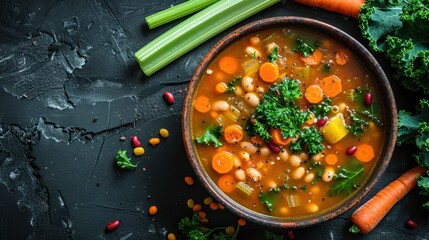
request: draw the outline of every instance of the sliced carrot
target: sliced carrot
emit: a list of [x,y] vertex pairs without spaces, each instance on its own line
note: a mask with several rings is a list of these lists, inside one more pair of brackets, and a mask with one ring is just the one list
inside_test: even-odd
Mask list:
[[335,56],[335,60],[337,64],[342,66],[343,65],[347,64],[349,60],[349,57],[346,51],[345,50],[341,50],[337,52]]
[[256,135],[251,137],[251,142],[255,144],[261,144],[263,143],[263,139],[259,136]]
[[300,59],[306,64],[310,66],[314,66],[319,64],[322,61],[323,57],[323,52],[317,49],[312,54],[306,57],[300,56]]
[[204,96],[198,96],[194,101],[193,105],[196,110],[202,113],[206,113],[206,112],[210,111],[211,107],[210,99]]
[[354,154],[355,158],[362,162],[368,162],[372,160],[375,156],[374,151],[372,146],[368,144],[361,144],[357,146],[357,149],[355,153]]
[[326,164],[331,165],[335,165],[338,161],[338,159],[336,154],[328,154],[325,158],[325,160]]
[[307,87],[304,94],[306,99],[311,103],[318,103],[322,101],[323,99],[323,90],[317,85],[311,85]]
[[269,62],[266,62],[262,64],[259,69],[259,75],[263,81],[271,83],[277,80],[279,76],[279,70],[277,65],[273,63]]
[[226,193],[230,193],[234,191],[236,184],[236,180],[232,175],[226,174],[228,175],[222,175],[218,180],[218,185],[221,190]]
[[344,1],[330,0],[295,0],[293,1],[297,2],[310,6],[321,8],[330,11],[336,12],[344,15],[353,17],[357,19],[360,12],[360,10],[363,5],[365,1],[366,0],[348,0]]
[[342,91],[342,86],[341,79],[335,75],[331,75],[322,79],[320,86],[321,87],[323,91],[325,96],[330,97],[334,97],[341,93]]
[[281,146],[285,146],[289,144],[291,141],[291,139],[290,138],[286,138],[286,139],[282,136],[281,131],[280,129],[275,129],[271,128],[269,131],[269,132],[272,137],[272,139],[271,139],[273,142],[274,143]]
[[212,158],[212,166],[215,171],[221,174],[227,173],[227,172],[231,171],[234,165],[234,156],[230,153],[224,151],[222,152],[216,153]]
[[395,204],[401,199],[410,191],[414,188],[417,182],[418,177],[425,175],[426,168],[419,166],[417,166],[408,171],[403,174],[397,179],[392,182],[387,186],[380,191],[372,198],[360,207],[353,213],[351,217],[351,221],[360,229],[360,233],[366,234],[373,230],[377,225]]
[[227,143],[236,143],[242,141],[244,137],[244,132],[242,128],[238,125],[233,124],[228,126],[224,129],[224,137]]
[[219,61],[219,68],[223,71],[229,74],[233,75],[237,73],[239,68],[239,64],[238,59],[235,58],[230,56],[223,56]]
[[227,84],[223,82],[221,82],[215,85],[215,93],[217,94],[221,94],[226,92],[228,88]]
[[210,116],[214,119],[216,119],[219,115],[219,113],[215,111],[210,111]]

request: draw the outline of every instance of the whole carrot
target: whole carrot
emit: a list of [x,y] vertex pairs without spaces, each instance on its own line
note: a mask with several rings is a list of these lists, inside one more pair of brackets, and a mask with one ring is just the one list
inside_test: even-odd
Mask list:
[[401,199],[412,189],[413,189],[417,182],[417,178],[425,174],[425,168],[420,166],[416,166],[403,174],[397,179],[384,188],[379,192],[372,198],[367,202],[357,209],[351,216],[351,220],[354,224],[351,230],[356,230],[356,226],[360,229],[360,233],[366,234],[373,230],[376,226],[396,203]]
[[353,18],[358,18],[359,12],[365,1],[366,0],[293,0],[296,2],[310,6],[321,8],[326,10],[335,12],[348,16],[355,17]]

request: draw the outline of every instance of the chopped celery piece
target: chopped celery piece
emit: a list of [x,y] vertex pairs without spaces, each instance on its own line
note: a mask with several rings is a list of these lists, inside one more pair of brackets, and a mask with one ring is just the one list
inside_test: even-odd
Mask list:
[[292,208],[300,206],[299,205],[299,203],[296,195],[288,195],[286,198],[288,206]]
[[309,80],[310,74],[310,67],[308,66],[304,67],[294,67],[294,74],[295,78],[297,78],[301,80]]
[[329,119],[325,126],[322,127],[321,130],[323,136],[329,143],[334,144],[339,141],[348,134],[348,132],[343,115],[340,113]]
[[346,90],[344,94],[345,100],[352,103],[355,101],[355,90],[353,89],[348,89],[350,90]]
[[224,115],[230,119],[236,122],[238,121],[240,116],[241,112],[240,110],[233,106],[231,106],[230,109],[225,112]]
[[243,63],[242,66],[244,70],[246,75],[250,76],[258,72],[260,65],[258,61],[254,59],[250,59]]
[[237,23],[263,10],[276,3],[281,2],[281,0],[220,0],[195,14],[169,30],[152,41],[135,53],[134,55],[144,73],[149,76],[181,56],[212,37]]
[[190,14],[198,11],[220,0],[191,0],[193,1],[188,1],[153,14],[145,18],[148,25],[149,29],[152,29],[159,26],[177,19]]
[[255,190],[247,184],[243,182],[239,182],[236,186],[237,191],[238,190],[246,196],[249,197],[252,193]]

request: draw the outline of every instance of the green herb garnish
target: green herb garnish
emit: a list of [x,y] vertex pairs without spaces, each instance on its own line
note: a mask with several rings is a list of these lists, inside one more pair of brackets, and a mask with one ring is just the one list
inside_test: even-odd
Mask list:
[[279,58],[278,47],[277,46],[273,47],[273,48],[269,56],[268,57],[269,62],[274,62]]
[[281,190],[280,188],[275,188],[265,193],[264,192],[260,192],[259,197],[260,202],[266,206],[269,212],[272,212],[274,206],[276,202],[279,198],[279,194]]
[[316,154],[320,152],[324,149],[324,147],[322,143],[323,142],[323,138],[320,132],[314,127],[315,126],[309,128],[305,128],[299,133],[299,137],[298,140],[294,143],[290,143],[290,148],[291,150],[300,151],[304,150],[305,145],[307,148],[307,153],[311,155]]
[[281,234],[277,234],[269,231],[265,231],[264,234],[264,238],[268,240],[283,240],[283,235]]
[[332,196],[343,195],[351,194],[361,184],[364,179],[364,165],[357,161],[353,159],[353,160],[349,162],[346,166],[342,167],[339,171],[334,177],[334,183],[331,188],[328,192],[328,196]]
[[331,111],[332,107],[332,101],[330,98],[326,98],[326,96],[319,104],[313,105],[310,106],[310,111],[314,114],[316,119],[320,119],[326,116]]
[[221,227],[211,228],[204,226],[200,224],[200,219],[197,213],[194,213],[191,218],[185,217],[180,220],[178,224],[178,228],[187,239],[192,240],[233,240],[237,239],[237,236],[240,228],[238,224],[234,234],[230,235],[226,234],[225,231],[226,227]]
[[212,143],[215,147],[219,147],[223,145],[222,144],[219,139],[223,132],[223,126],[214,126],[212,125],[208,127],[200,137],[197,137],[196,136],[195,141],[200,144],[204,144],[208,146]]
[[235,76],[228,84],[227,83],[228,87],[226,92],[234,92],[235,90],[235,86],[239,84],[241,82],[242,78],[242,76],[238,75],[239,76]]
[[322,67],[322,71],[328,73],[331,71],[331,67],[330,64],[323,64]]
[[315,49],[308,44],[302,39],[301,38],[297,38],[296,42],[296,46],[293,49],[294,52],[300,52],[301,56],[306,57],[307,57],[313,54],[314,50]]
[[126,154],[126,150],[120,150],[117,152],[116,159],[117,166],[123,169],[133,169],[137,167],[138,163],[136,164],[132,164],[131,159]]

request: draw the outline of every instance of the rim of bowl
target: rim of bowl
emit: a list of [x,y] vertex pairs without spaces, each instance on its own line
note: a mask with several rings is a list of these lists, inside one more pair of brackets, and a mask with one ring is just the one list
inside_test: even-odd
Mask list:
[[[333,218],[345,212],[353,207],[363,199],[374,187],[388,166],[394,150],[396,140],[397,126],[397,111],[394,96],[387,77],[379,64],[372,54],[361,44],[351,36],[339,29],[333,26],[317,20],[300,17],[274,17],[256,21],[248,24],[230,33],[213,46],[200,63],[193,75],[188,87],[184,102],[182,113],[182,134],[186,152],[192,167],[198,178],[208,193],[233,213],[238,216],[268,227],[283,228],[292,228],[305,227],[324,222]],[[364,63],[370,63],[367,67],[372,73],[375,78],[375,84],[380,94],[384,94],[384,98],[381,104],[384,110],[385,128],[385,141],[383,146],[382,153],[370,175],[363,186],[340,204],[322,212],[309,217],[295,218],[287,218],[275,217],[259,213],[249,209],[234,201],[219,189],[201,165],[194,145],[194,141],[192,137],[192,105],[193,95],[198,85],[199,80],[207,67],[217,55],[232,43],[254,32],[275,27],[291,27],[296,28],[305,27],[316,31],[320,34],[331,38],[350,49]]]

